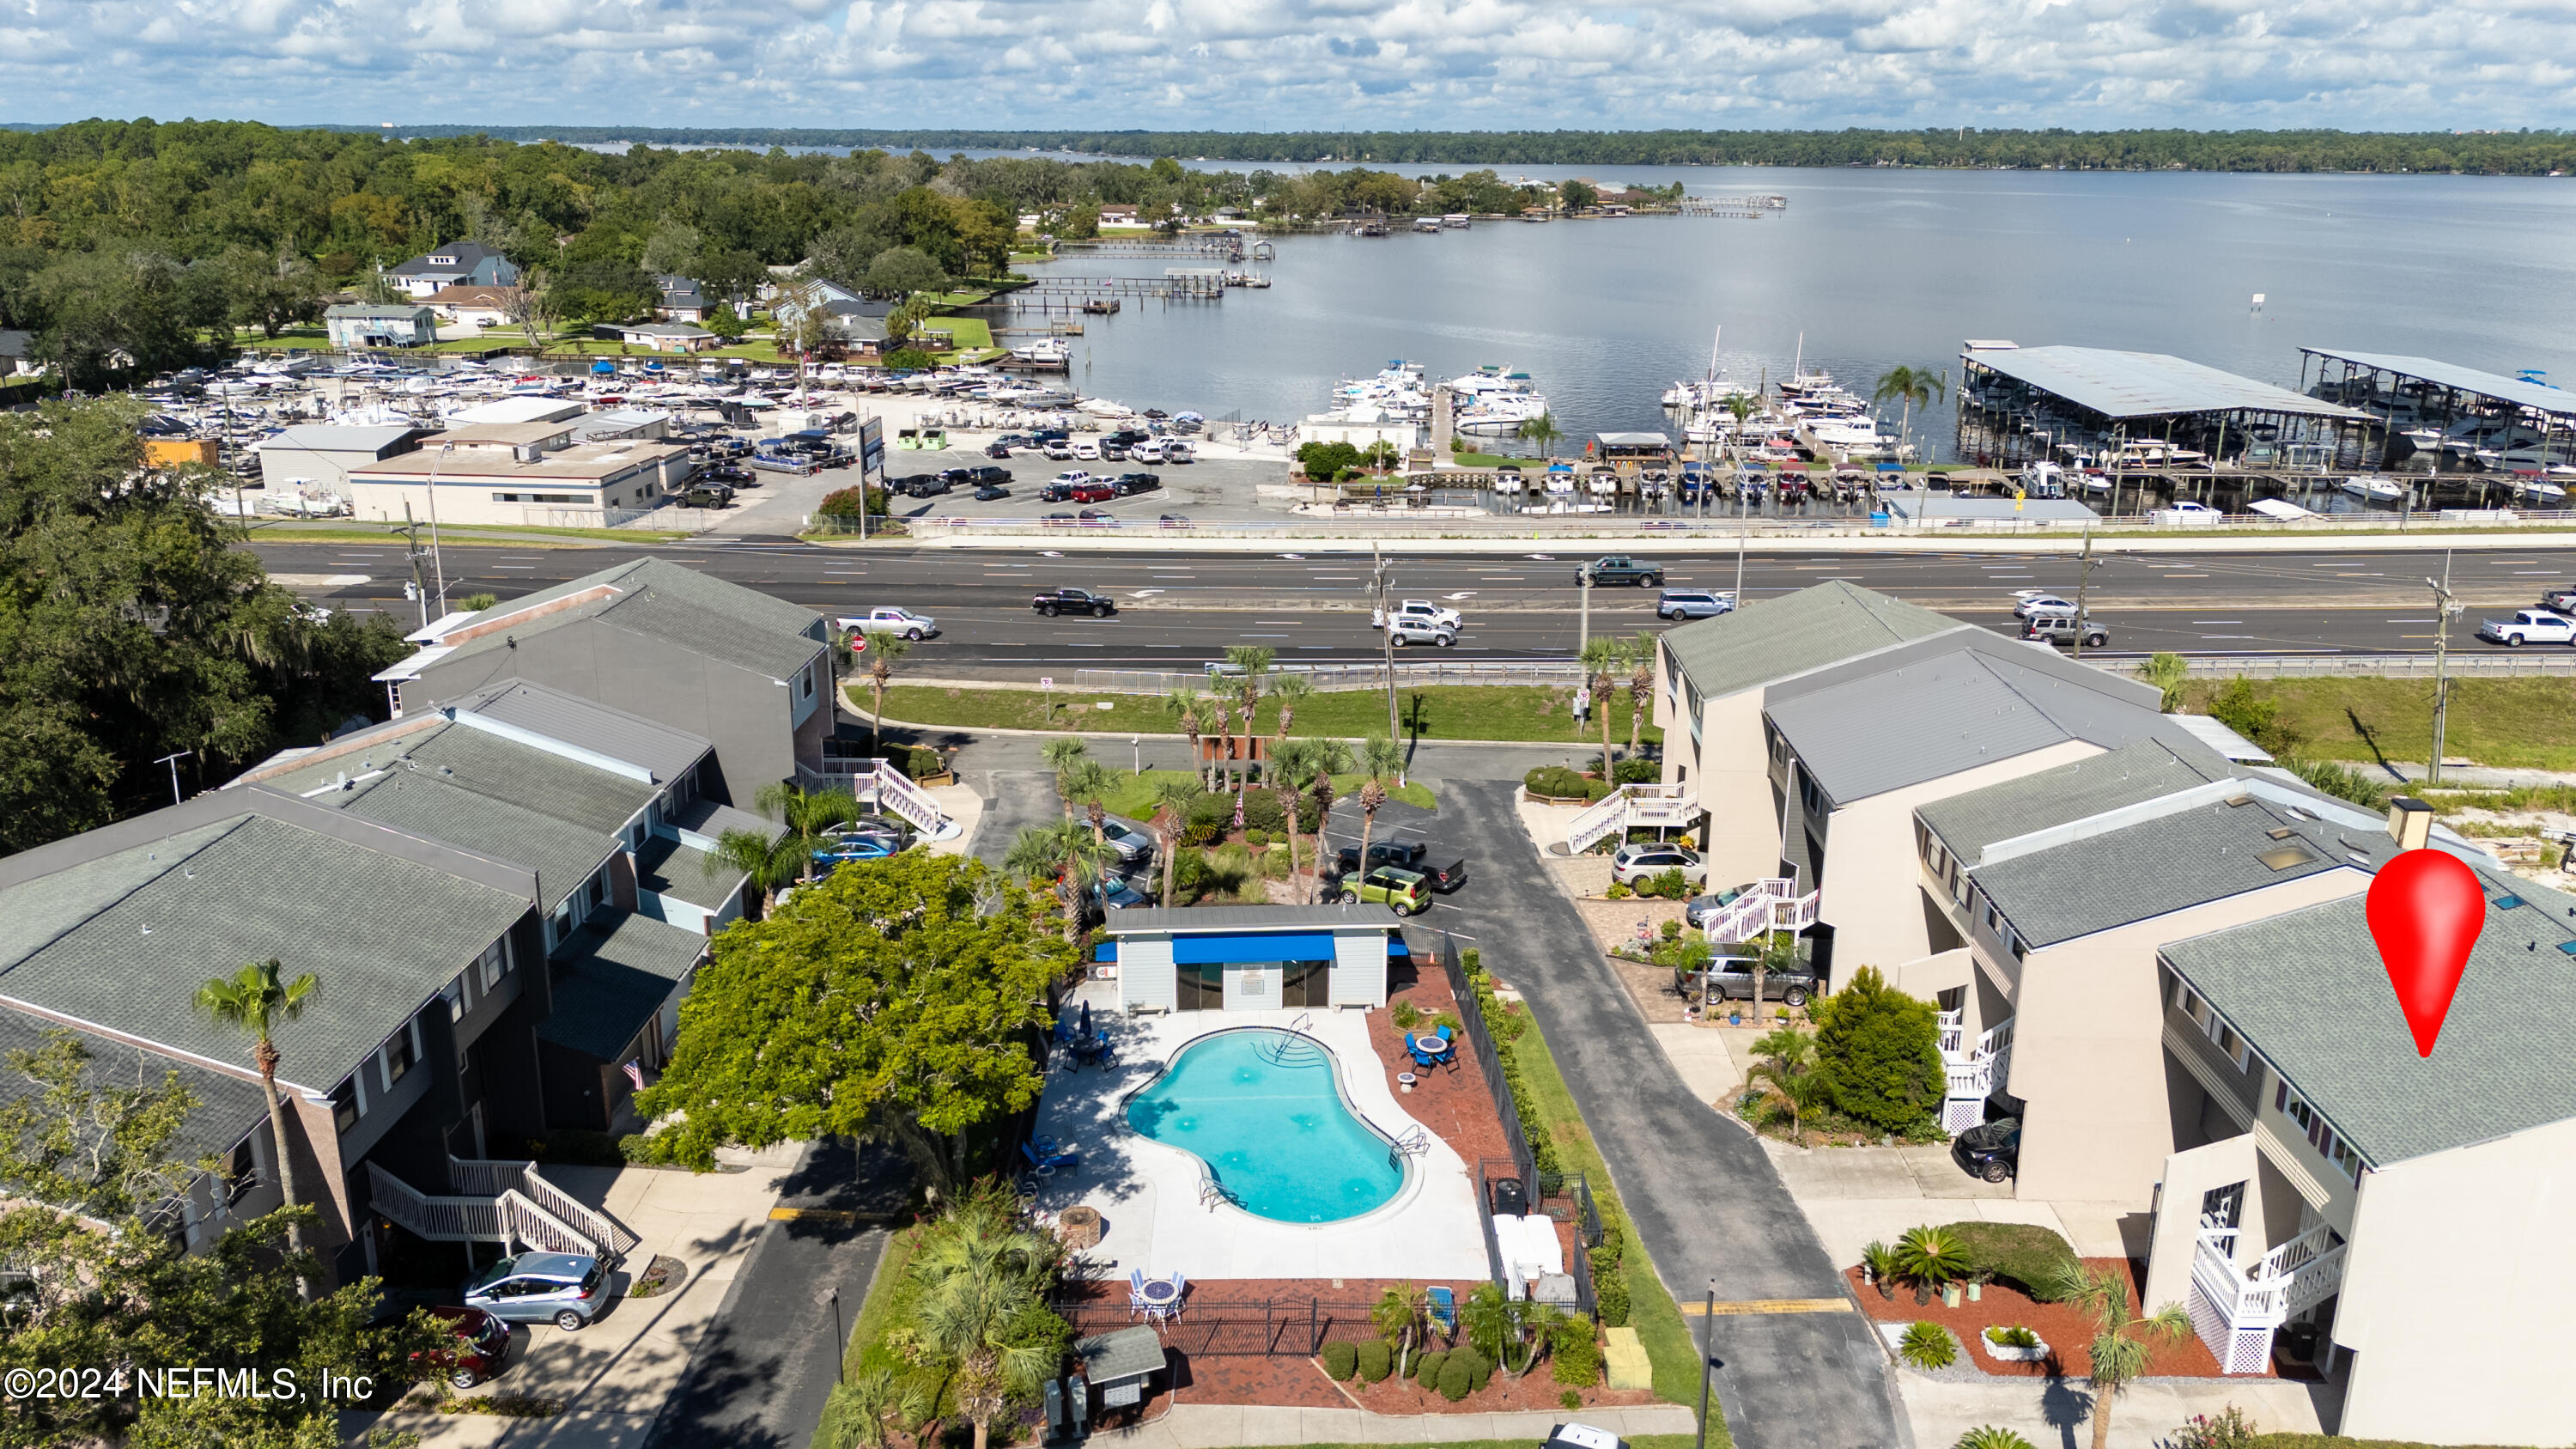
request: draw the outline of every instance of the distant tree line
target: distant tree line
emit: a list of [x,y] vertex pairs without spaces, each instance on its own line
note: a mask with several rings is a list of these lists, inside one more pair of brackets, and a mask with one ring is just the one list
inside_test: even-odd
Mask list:
[[1887,129],[1799,130],[1228,132],[792,129],[785,128],[477,127],[420,126],[403,133],[426,137],[477,134],[512,140],[552,139],[575,144],[627,141],[663,145],[804,146],[950,151],[1027,149],[1129,157],[1180,156],[1223,161],[1451,165],[1699,165],[1996,167],[2257,172],[2335,172],[2542,175],[2576,168],[2576,131],[2530,130],[2503,133],[2295,131]]

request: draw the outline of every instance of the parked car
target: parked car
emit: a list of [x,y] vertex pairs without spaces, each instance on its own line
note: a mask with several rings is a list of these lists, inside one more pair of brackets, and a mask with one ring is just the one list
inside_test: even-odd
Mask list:
[[1058,478],[1042,485],[1038,497],[1040,502],[1061,502],[1070,501],[1075,485]]
[[1053,616],[1063,613],[1087,613],[1097,617],[1105,617],[1116,613],[1116,606],[1111,598],[1078,588],[1060,588],[1036,594],[1032,601],[1032,609],[1040,615]]
[[[1394,866],[1419,872],[1429,879],[1434,889],[1445,893],[1456,890],[1466,879],[1466,865],[1462,858],[1445,865],[1434,864],[1432,848],[1426,842],[1388,841],[1372,841],[1368,848],[1366,865],[1370,870],[1382,866]],[[1340,847],[1338,854],[1338,869],[1344,875],[1362,870],[1359,847],[1353,845]]]
[[1117,490],[1109,483],[1095,478],[1076,485],[1070,491],[1070,501],[1086,504],[1108,502],[1117,497]]
[[888,483],[889,490],[900,495],[917,498],[928,498],[949,492],[953,485],[949,480],[937,474],[923,473],[891,478]]
[[1154,905],[1153,897],[1139,890],[1128,879],[1112,877],[1100,887],[1100,903],[1104,910],[1119,910]]
[[1155,474],[1138,472],[1122,474],[1111,485],[1120,496],[1129,496],[1157,490],[1161,487],[1160,478]]
[[[1399,602],[1393,616],[1403,622],[1429,625],[1433,627],[1455,630],[1462,625],[1463,617],[1458,610],[1439,606],[1429,600],[1410,599]],[[1372,627],[1385,628],[1385,615],[1373,612]]]
[[1129,446],[1128,455],[1131,461],[1157,463],[1164,462],[1166,445],[1163,439],[1149,438]]
[[1081,510],[1077,516],[1077,522],[1086,525],[1113,527],[1119,526],[1120,520],[1114,515],[1098,509],[1086,508]]
[[940,633],[935,620],[900,607],[882,606],[873,608],[863,615],[841,616],[835,619],[835,626],[845,633],[878,632],[896,634],[907,640],[917,641]]
[[1733,593],[1665,589],[1659,598],[1656,610],[1657,617],[1669,620],[1699,619],[1731,613],[1736,607]]
[[1146,865],[1154,859],[1155,843],[1153,836],[1138,823],[1113,816],[1103,817],[1102,837],[1117,855],[1122,868]]
[[2540,607],[2555,613],[2576,616],[2576,587],[2546,589],[2540,599]]
[[961,484],[969,483],[977,485],[1008,484],[1013,481],[1014,476],[1008,469],[987,465],[982,465],[961,470]]
[[606,1305],[609,1284],[607,1268],[592,1256],[556,1253],[525,1253],[497,1261],[474,1282],[465,1295],[465,1305],[510,1321],[551,1322],[566,1332],[581,1329]]
[[1049,459],[1059,461],[1070,460],[1076,457],[1076,452],[1070,443],[1060,438],[1047,440],[1040,447],[1041,454]]
[[676,501],[681,508],[720,509],[730,506],[734,497],[733,489],[719,484],[698,484],[688,488],[681,493]]
[[1355,882],[1345,881],[1338,898],[1342,904],[1383,903],[1405,915],[1420,915],[1431,907],[1431,894],[1428,878],[1420,873],[1394,867],[1381,867],[1368,873]]
[[1700,883],[1706,880],[1707,865],[1694,850],[1671,843],[1637,843],[1621,846],[1613,856],[1613,880],[1621,884],[1632,886],[1641,880],[1658,875],[1667,870],[1679,869],[1687,882]]
[[[2072,644],[2079,636],[2078,622],[2073,614],[2043,614],[2030,615],[2024,622],[2022,639],[2044,640],[2053,644]],[[2087,620],[2081,625],[2080,634],[2084,647],[2101,647],[2107,644],[2107,628],[2098,622]]]
[[1163,445],[1162,458],[1163,463],[1178,465],[1186,465],[1196,462],[1193,447],[1189,442],[1179,439],[1166,439]]
[[2508,620],[2483,619],[2476,636],[2484,641],[2518,647],[2528,643],[2576,644],[2576,620],[2566,615],[2544,610],[2521,610]]
[[1006,460],[1012,456],[1013,450],[1011,446],[998,440],[990,444],[983,450],[986,457],[1001,460]]
[[437,1369],[452,1387],[466,1390],[497,1375],[505,1367],[513,1336],[508,1324],[497,1316],[478,1307],[439,1306],[427,1311],[455,1334],[455,1346],[417,1352],[412,1357]]
[[1010,488],[999,483],[987,483],[977,488],[972,496],[975,501],[986,502],[1008,499],[1012,496]]
[[1429,644],[1439,647],[1451,647],[1457,643],[1457,635],[1453,629],[1425,622],[1410,621],[1399,618],[1387,626],[1390,644],[1399,647],[1414,644]]
[[1740,885],[1692,897],[1685,904],[1685,918],[1690,928],[1704,930],[1710,917],[1736,900],[1754,887],[1747,885]]
[[[1661,567],[1624,556],[1606,556],[1592,562],[1587,569],[1591,583],[1595,586],[1632,585],[1642,587],[1661,587],[1664,575]],[[1581,581],[1583,575],[1579,571],[1577,581]]]
[[[1710,960],[1704,989],[1710,1000],[1753,1000],[1754,981],[1751,958],[1723,957]],[[1816,991],[1817,980],[1812,972],[1803,969],[1771,970],[1764,973],[1762,999],[1794,1007],[1803,1006]],[[1697,999],[1703,987],[1695,973],[1683,976],[1685,994]]]
[[2017,1174],[2019,1141],[2021,1134],[2021,1121],[2007,1116],[1970,1129],[1954,1140],[1952,1151],[1953,1158],[1969,1173],[1991,1183],[2001,1183]]
[[1093,440],[1086,439],[1072,444],[1072,456],[1078,459],[1089,461],[1100,460],[1101,456],[1099,445]]

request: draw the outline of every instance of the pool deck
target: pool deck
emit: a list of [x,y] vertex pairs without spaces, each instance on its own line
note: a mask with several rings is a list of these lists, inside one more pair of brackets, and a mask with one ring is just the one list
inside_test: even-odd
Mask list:
[[1179,1272],[1191,1279],[1482,1279],[1490,1273],[1468,1164],[1433,1131],[1428,1150],[1410,1161],[1411,1179],[1390,1204],[1345,1222],[1307,1225],[1267,1221],[1229,1205],[1200,1203],[1201,1163],[1193,1154],[1143,1138],[1125,1123],[1123,1100],[1154,1077],[1185,1044],[1214,1031],[1251,1026],[1283,1027],[1310,1015],[1307,1031],[1333,1051],[1349,1103],[1376,1129],[1396,1139],[1421,1124],[1402,1110],[1371,1044],[1367,1014],[1354,1010],[1215,1011],[1118,1016],[1112,984],[1088,983],[1073,1000],[1091,999],[1095,1025],[1107,1028],[1115,1048],[1114,1065],[1076,1070],[1061,1056],[1041,1099],[1036,1130],[1082,1155],[1078,1169],[1051,1177],[1039,1190],[1039,1207],[1050,1214],[1080,1203],[1098,1209],[1104,1225],[1100,1244],[1085,1254],[1095,1272],[1118,1279],[1139,1268],[1152,1277]]

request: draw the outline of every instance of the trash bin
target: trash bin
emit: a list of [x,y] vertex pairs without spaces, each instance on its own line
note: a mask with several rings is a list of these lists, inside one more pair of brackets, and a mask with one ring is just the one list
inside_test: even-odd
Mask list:
[[2314,1363],[2322,1336],[2322,1330],[2316,1322],[2300,1321],[2288,1324],[2281,1331],[2279,1343],[2281,1356],[2289,1361],[2302,1364]]

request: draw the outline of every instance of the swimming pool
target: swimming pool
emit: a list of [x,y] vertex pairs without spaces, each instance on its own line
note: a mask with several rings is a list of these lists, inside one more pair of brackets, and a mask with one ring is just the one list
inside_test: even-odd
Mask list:
[[1331,1051],[1304,1035],[1268,1028],[1242,1028],[1217,1032],[1185,1046],[1159,1077],[1128,1099],[1126,1119],[1140,1135],[1198,1156],[1237,1206],[1258,1217],[1289,1223],[1331,1223],[1364,1214],[1390,1201],[1404,1182],[1404,1170],[1389,1141],[1358,1119],[1342,1095]]

